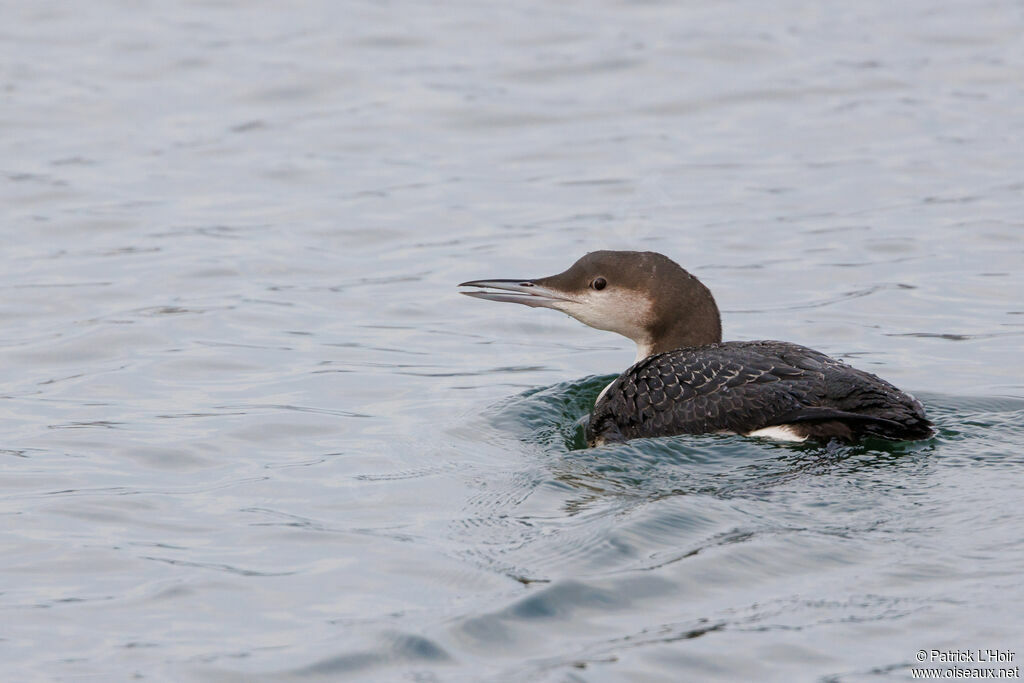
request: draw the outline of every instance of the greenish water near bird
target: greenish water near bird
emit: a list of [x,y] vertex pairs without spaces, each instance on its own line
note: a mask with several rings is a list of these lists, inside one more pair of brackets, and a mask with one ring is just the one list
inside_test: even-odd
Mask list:
[[[1021,94],[1021,17],[1016,3],[931,3],[507,3],[435,7],[413,3],[195,4],[27,3],[4,11],[0,161],[0,543],[0,670],[5,680],[434,680],[449,681],[906,680],[920,649],[1021,649],[1024,549],[1024,363]],[[587,450],[581,425],[602,387],[633,362],[633,344],[555,313],[468,301],[452,285],[488,274],[543,276],[596,249],[658,250],[680,263],[715,292],[726,340],[781,339],[809,346],[884,378],[923,401],[937,434],[921,442],[811,445],[720,435],[641,439]]]

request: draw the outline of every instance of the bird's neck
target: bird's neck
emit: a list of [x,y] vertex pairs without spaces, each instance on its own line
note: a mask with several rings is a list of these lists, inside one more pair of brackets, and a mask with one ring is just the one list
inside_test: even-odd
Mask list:
[[638,356],[644,357],[677,349],[717,343],[722,341],[721,319],[719,310],[709,290],[696,280],[697,287],[691,287],[684,300],[667,302],[667,308],[659,318],[663,323],[652,326],[648,340],[645,344],[638,343]]

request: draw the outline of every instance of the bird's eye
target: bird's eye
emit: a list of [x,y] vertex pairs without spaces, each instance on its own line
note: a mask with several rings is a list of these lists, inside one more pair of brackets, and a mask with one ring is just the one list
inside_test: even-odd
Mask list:
[[598,277],[592,281],[591,286],[596,290],[601,290],[605,288],[607,283],[603,277]]

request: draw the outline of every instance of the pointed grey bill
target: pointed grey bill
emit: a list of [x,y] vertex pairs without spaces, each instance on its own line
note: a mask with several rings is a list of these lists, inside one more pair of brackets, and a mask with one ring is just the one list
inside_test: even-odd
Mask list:
[[519,303],[532,307],[540,307],[555,308],[561,302],[573,301],[561,293],[528,280],[506,279],[497,279],[464,282],[459,285],[500,291],[464,291],[459,293],[472,297],[493,301]]

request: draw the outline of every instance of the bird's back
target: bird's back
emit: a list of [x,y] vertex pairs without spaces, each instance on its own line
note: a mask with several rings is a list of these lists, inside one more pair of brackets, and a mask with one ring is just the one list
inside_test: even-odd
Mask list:
[[867,434],[892,439],[922,439],[933,433],[920,402],[882,379],[806,347],[779,341],[724,342],[652,355],[631,367],[610,385],[595,405],[587,429],[587,440],[592,444],[643,437],[724,432],[746,434],[770,427],[785,427],[794,437],[821,440],[836,438],[851,440]]

